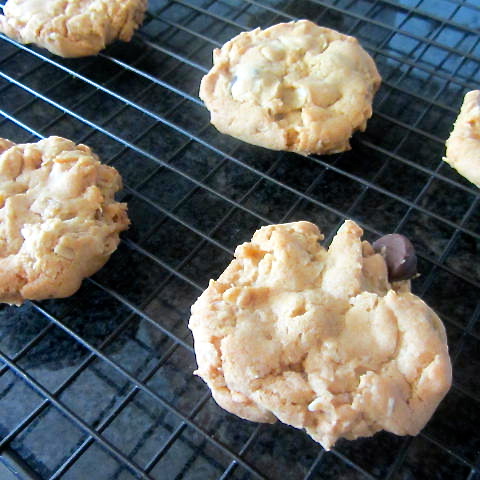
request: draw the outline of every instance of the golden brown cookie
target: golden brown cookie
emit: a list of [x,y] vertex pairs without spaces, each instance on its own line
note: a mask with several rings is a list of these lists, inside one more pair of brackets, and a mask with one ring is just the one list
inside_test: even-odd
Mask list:
[[243,418],[261,423],[278,420],[304,430],[328,450],[341,436],[350,439],[371,435],[382,429],[401,435],[415,435],[422,429],[450,387],[451,368],[444,326],[435,313],[419,298],[411,293],[409,280],[390,283],[384,257],[361,239],[362,231],[353,221],[345,221],[327,250],[318,243],[323,237],[316,226],[306,221],[265,227],[257,231],[250,242],[237,247],[234,259],[217,281],[213,281],[193,306],[189,325],[194,337],[198,369],[196,373],[206,381],[218,405]]
[[461,110],[449,138],[446,143],[446,157],[443,159],[448,163],[466,178],[480,188],[480,90],[469,91],[465,96]]
[[4,8],[4,15],[0,17],[0,32],[21,43],[28,44],[33,43],[44,48],[57,55],[65,57],[82,57],[96,54],[117,39],[129,41],[137,27],[142,23],[148,0],[9,0]]
[[354,37],[344,35],[331,29],[320,27],[309,21],[303,20],[295,22],[278,24],[265,30],[258,29],[242,33],[214,52],[212,69],[201,81],[200,96],[211,113],[211,122],[220,131],[250,143],[272,149],[293,151],[303,154],[316,153],[320,154],[341,152],[350,148],[349,140],[354,131],[365,129],[367,120],[372,114],[372,99],[380,84],[381,80],[373,60]]
[[20,305],[26,299],[37,300],[70,296],[79,288],[83,279],[93,274],[104,265],[119,243],[119,233],[129,227],[126,204],[115,202],[114,195],[121,187],[121,177],[115,169],[102,164],[86,145],[77,145],[61,137],[51,137],[35,143],[16,145],[0,138],[0,302]]

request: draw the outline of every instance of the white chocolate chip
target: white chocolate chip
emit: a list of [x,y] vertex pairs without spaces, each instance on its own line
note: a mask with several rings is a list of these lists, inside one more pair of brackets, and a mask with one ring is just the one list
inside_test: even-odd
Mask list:
[[392,415],[394,410],[395,404],[395,398],[391,397],[390,397],[388,401],[387,415],[390,416]]
[[243,101],[259,103],[265,105],[277,96],[280,82],[277,76],[269,69],[262,66],[240,65],[234,72],[236,80],[231,87],[231,93],[233,98],[239,101]]
[[281,97],[284,104],[290,110],[298,109],[302,107],[305,103],[307,99],[308,95],[307,90],[302,87],[294,88],[296,87],[288,87],[283,89]]
[[65,247],[64,245],[60,244],[59,244],[54,248],[54,253],[60,256],[69,260],[73,260],[75,257],[75,253],[73,249],[69,247]]
[[273,45],[269,46],[268,46],[261,48],[261,52],[264,57],[272,62],[277,61],[283,60],[285,57],[285,51],[282,47],[278,47]]
[[332,85],[332,84],[321,81],[309,79],[305,79],[301,83],[306,90],[307,88],[309,97],[312,103],[318,106],[323,108],[327,108],[332,105],[341,98],[341,93],[336,85]]
[[307,406],[309,407],[307,407],[310,412],[314,412],[320,410],[323,403],[323,399],[319,397],[317,397]]

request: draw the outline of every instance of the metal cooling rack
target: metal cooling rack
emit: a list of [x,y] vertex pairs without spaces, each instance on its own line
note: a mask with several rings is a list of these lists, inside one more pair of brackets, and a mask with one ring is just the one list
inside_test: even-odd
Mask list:
[[[0,311],[0,479],[249,479],[253,478],[324,479],[479,479],[480,361],[480,207],[478,190],[442,162],[445,142],[466,91],[480,86],[480,5],[477,0],[176,0],[151,0],[147,20],[130,44],[115,45],[96,57],[68,61],[0,36],[0,135],[18,143],[56,134],[90,145],[123,175],[132,226],[109,263],[70,299],[29,303],[20,308],[3,307]],[[361,223],[370,239],[387,232],[400,231],[411,237],[420,255],[421,278],[414,281],[414,290],[439,312],[447,328],[454,367],[454,386],[420,436],[406,439],[385,433],[352,442],[342,441],[328,454],[301,432],[282,425],[257,425],[235,418],[216,406],[203,382],[191,375],[195,365],[191,336],[186,328],[190,306],[205,286],[225,268],[236,245],[248,239],[259,225],[303,219],[317,223],[327,235],[327,242],[347,216]],[[366,133],[354,136],[352,151],[340,155],[307,158],[260,149],[219,134],[208,124],[208,115],[197,95],[199,81],[211,64],[211,51],[244,29],[265,26],[300,17],[357,36],[375,59],[384,80]]]

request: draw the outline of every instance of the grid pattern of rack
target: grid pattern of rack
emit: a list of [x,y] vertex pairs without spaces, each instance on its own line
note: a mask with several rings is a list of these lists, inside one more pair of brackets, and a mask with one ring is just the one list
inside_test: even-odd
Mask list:
[[[96,57],[68,61],[0,36],[0,136],[20,142],[57,134],[92,146],[105,162],[115,166],[123,175],[132,226],[109,263],[71,298],[0,309],[0,477],[8,479],[211,479],[290,478],[480,479],[480,300],[480,198],[478,190],[442,162],[444,144],[465,92],[480,85],[480,6],[476,0],[151,0],[147,19],[130,44],[115,45]],[[385,433],[353,442],[342,441],[328,454],[301,432],[282,425],[255,425],[230,416],[214,404],[205,385],[191,374],[195,366],[191,337],[186,327],[190,306],[205,286],[225,268],[236,244],[246,241],[260,224],[306,219],[319,224],[329,239],[346,217],[354,218],[365,230],[367,238],[394,231],[406,233],[418,248],[421,275],[413,289],[436,309],[446,324],[454,368],[454,386],[425,430],[417,438],[401,438]],[[211,50],[245,29],[263,26],[302,17],[358,37],[375,59],[384,80],[366,133],[355,136],[351,152],[327,157],[306,157],[262,150],[219,134],[208,122],[208,113],[197,96],[199,81],[211,64]]]

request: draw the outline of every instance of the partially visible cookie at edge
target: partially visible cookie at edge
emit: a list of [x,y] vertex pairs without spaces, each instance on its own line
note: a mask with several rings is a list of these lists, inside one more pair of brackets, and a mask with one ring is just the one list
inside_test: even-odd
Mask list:
[[302,154],[325,154],[341,152],[350,149],[349,139],[356,130],[365,130],[367,121],[372,116],[372,100],[382,81],[373,60],[354,37],[348,36],[331,29],[318,26],[306,19],[295,22],[282,23],[263,30],[259,28],[249,32],[244,32],[213,52],[213,67],[201,81],[200,96],[211,114],[211,122],[219,131],[249,143],[275,150],[293,151]]
[[32,43],[44,48],[57,55],[64,57],[80,57],[94,55],[116,40],[130,41],[134,32],[143,21],[144,15],[147,8],[148,0],[49,0],[42,2],[35,0],[8,0],[0,17],[0,32],[23,44],[28,44]]
[[93,274],[103,266],[118,246],[120,232],[127,229],[129,224],[126,204],[115,201],[114,195],[122,186],[121,177],[115,168],[102,164],[90,148],[60,137],[50,137],[37,143],[17,144],[0,138],[0,302],[19,305],[26,299],[38,300],[65,297],[73,294],[80,286],[83,279]]
[[480,90],[469,91],[466,95],[458,117],[455,122],[454,127],[446,143],[446,155],[444,159],[448,164],[458,171],[458,173],[480,188]]
[[217,281],[212,281],[193,306],[189,326],[193,334],[198,368],[196,372],[208,385],[216,402],[226,410],[248,420],[260,422],[280,421],[305,431],[328,450],[340,438],[354,439],[363,436],[369,436],[382,429],[401,435],[416,435],[424,426],[451,385],[451,369],[445,329],[437,315],[419,298],[411,293],[409,280],[390,282],[385,259],[367,242],[361,240],[363,231],[352,221],[345,221],[327,250],[318,243],[323,237],[316,226],[306,221],[263,227],[254,234],[252,240],[237,247],[234,259]]

